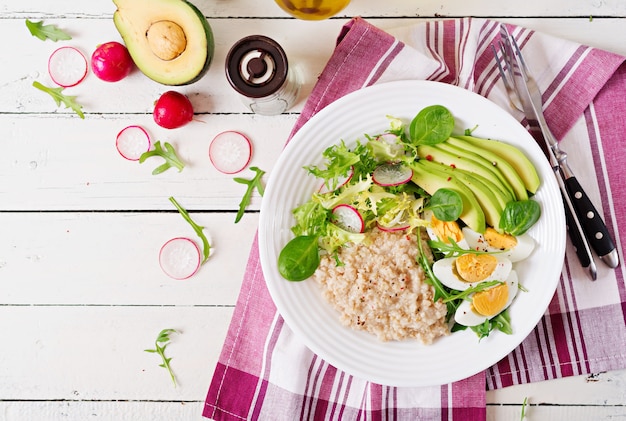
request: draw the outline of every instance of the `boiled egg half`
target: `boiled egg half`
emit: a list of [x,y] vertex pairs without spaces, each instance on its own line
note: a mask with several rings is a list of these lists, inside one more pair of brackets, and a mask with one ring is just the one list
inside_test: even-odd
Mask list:
[[468,253],[455,257],[449,257],[441,259],[435,262],[432,269],[436,277],[447,287],[456,290],[463,291],[482,282],[495,280],[502,281],[506,280],[511,272],[512,268],[512,262],[505,257],[492,254],[478,254]]
[[518,277],[516,271],[512,270],[505,282],[485,290],[475,293],[471,295],[459,305],[454,316],[456,323],[466,326],[477,326],[494,317],[509,307],[516,295],[518,290]]
[[501,233],[489,226],[483,234],[478,233],[467,227],[462,227],[462,234],[470,249],[479,251],[496,252],[514,262],[517,262],[525,259],[533,252],[535,245],[535,241],[528,233],[518,236],[513,236],[505,233]]
[[464,237],[463,231],[457,221],[442,221],[436,218],[432,212],[433,211],[426,211],[424,215],[426,220],[430,221],[430,223],[426,228],[429,238],[434,241],[439,241],[450,244],[450,238],[459,245],[462,249],[469,249],[469,246]]

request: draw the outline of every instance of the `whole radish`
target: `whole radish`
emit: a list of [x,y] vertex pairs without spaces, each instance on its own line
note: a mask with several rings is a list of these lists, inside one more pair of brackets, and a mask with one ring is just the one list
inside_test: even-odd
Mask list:
[[153,113],[153,117],[156,123],[160,126],[169,129],[177,128],[183,126],[188,123],[193,119],[194,111],[191,103],[185,95],[175,91],[167,91],[161,95],[159,99],[156,101]]
[[93,53],[91,59],[91,66],[94,74],[101,80],[109,82],[116,82],[128,76],[134,67],[134,63],[126,47],[119,42],[111,41],[98,46]]

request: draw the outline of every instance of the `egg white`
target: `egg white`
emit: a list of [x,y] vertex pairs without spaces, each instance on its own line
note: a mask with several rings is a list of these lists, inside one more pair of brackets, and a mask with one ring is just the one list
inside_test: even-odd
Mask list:
[[483,279],[475,282],[466,282],[460,279],[456,274],[455,265],[456,257],[451,257],[440,259],[433,264],[432,270],[436,277],[447,287],[456,290],[463,291],[476,285],[481,282],[496,280],[502,280],[507,279],[512,270],[512,262],[505,257],[496,255],[497,265],[493,272]]
[[[513,262],[517,262],[526,259],[531,254],[535,247],[535,240],[527,233],[515,237],[517,240],[517,245],[511,249],[499,253],[499,255],[506,257]],[[467,227],[463,227],[462,230],[464,238],[467,243],[472,250],[486,251],[491,252],[500,252],[501,250],[490,246],[482,234],[476,232]]]
[[[479,325],[492,318],[496,315],[490,317],[479,314],[472,310],[471,305],[471,295],[468,300],[464,300],[457,309],[454,316],[456,323],[466,326],[474,326]],[[502,310],[503,311],[510,306],[518,291],[518,277],[516,271],[512,269],[506,281],[508,285],[508,298],[506,303]]]

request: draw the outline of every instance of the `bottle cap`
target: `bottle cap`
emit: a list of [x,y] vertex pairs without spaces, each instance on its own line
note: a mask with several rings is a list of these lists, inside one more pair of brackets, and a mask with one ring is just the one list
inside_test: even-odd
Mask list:
[[244,38],[237,42],[229,51],[226,61],[226,75],[231,86],[242,95],[252,98],[260,98],[268,96],[279,90],[287,79],[288,67],[286,54],[279,44],[267,37],[260,35],[252,35]]

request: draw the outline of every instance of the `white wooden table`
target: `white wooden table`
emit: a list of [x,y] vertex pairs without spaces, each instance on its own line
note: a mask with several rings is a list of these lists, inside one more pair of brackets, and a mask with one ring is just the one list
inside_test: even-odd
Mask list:
[[[24,19],[44,20],[71,33],[74,39],[61,44],[76,46],[89,55],[99,43],[121,39],[111,20],[115,7],[111,1],[29,0],[0,0],[0,26],[3,54],[0,70],[0,330],[0,420],[201,420],[203,403],[236,300],[257,223],[261,198],[256,195],[241,222],[233,223],[245,187],[214,170],[207,156],[208,144],[215,134],[231,128],[247,134],[255,144],[252,164],[270,172],[308,94],[331,52],[340,27],[352,16],[361,15],[382,29],[427,19],[470,16],[487,17],[521,25],[626,55],[626,3],[621,0],[530,0],[514,2],[495,0],[438,1],[430,0],[356,0],[336,18],[316,23],[290,19],[270,0],[195,0],[196,4],[208,18],[216,37],[216,54],[211,69],[200,82],[175,89],[190,96],[196,112],[195,121],[181,129],[169,131],[155,126],[151,114],[153,101],[167,89],[136,72],[120,83],[104,83],[91,74],[82,84],[65,92],[77,96],[86,113],[84,121],[55,105],[51,98],[30,86],[35,79],[50,85],[46,69],[48,55],[62,43],[43,42],[29,35]],[[528,398],[527,419],[605,420],[626,417],[626,371],[616,371],[509,388],[488,393],[489,420],[519,420],[523,399]],[[266,117],[249,114],[225,79],[224,62],[227,51],[238,39],[251,34],[265,34],[283,45],[291,62],[298,65],[306,81],[298,104],[285,115]],[[173,195],[210,234],[215,253],[195,277],[177,282],[163,275],[157,262],[160,245],[176,235],[195,236],[167,199]],[[157,161],[140,164],[123,160],[114,147],[116,132],[131,123],[145,126],[154,139],[173,143],[187,166],[180,174],[172,170],[158,176],[150,175]],[[167,351],[180,384],[175,389],[156,355],[145,352],[162,328],[178,329]]]

